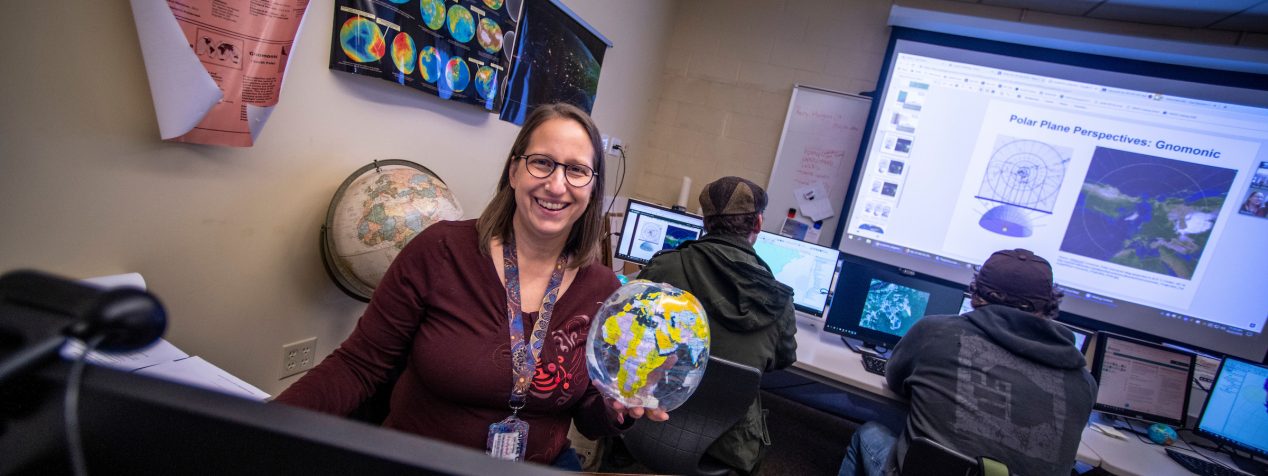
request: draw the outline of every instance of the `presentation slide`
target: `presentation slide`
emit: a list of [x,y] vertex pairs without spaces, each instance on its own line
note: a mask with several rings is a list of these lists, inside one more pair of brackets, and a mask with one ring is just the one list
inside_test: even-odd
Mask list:
[[833,248],[829,248],[763,231],[759,235],[753,246],[757,255],[770,267],[777,281],[794,288],[794,304],[797,309],[817,316],[822,316],[832,285],[832,280],[837,269],[840,252]]
[[978,266],[995,250],[1026,247],[1052,262],[1056,281],[1066,294],[1063,311],[1193,345],[1260,361],[1268,350],[1268,294],[1263,291],[1268,248],[1268,93],[1257,91],[1114,72],[899,38],[895,42],[859,165],[837,246],[843,252],[967,284]]

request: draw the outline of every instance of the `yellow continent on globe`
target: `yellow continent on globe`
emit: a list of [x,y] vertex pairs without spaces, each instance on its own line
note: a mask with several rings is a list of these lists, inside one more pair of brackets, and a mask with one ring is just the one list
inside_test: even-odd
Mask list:
[[[662,296],[662,292],[653,292],[642,296],[636,304],[627,303],[621,311],[603,324],[603,338],[606,343],[620,347],[618,343],[624,337],[629,339],[622,356],[625,363],[618,372],[616,384],[618,393],[623,397],[632,397],[646,385],[650,374],[663,366],[679,345],[686,343],[690,336],[707,342],[709,335],[708,322],[703,319],[689,319],[681,317],[694,316],[699,305],[690,294],[675,296]],[[662,311],[666,314],[666,319],[651,321],[651,326],[644,324],[650,320],[638,318],[647,316],[653,309],[654,304],[658,299]]]

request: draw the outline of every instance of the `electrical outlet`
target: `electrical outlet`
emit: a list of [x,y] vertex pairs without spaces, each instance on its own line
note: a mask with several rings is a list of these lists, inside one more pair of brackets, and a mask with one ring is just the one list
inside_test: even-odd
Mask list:
[[623,147],[623,144],[620,138],[615,136],[610,136],[606,144],[605,148],[605,152],[609,155],[616,156],[620,155],[619,149]]
[[288,377],[311,369],[315,364],[315,355],[316,337],[312,337],[303,340],[284,345],[283,350],[282,369],[281,378]]

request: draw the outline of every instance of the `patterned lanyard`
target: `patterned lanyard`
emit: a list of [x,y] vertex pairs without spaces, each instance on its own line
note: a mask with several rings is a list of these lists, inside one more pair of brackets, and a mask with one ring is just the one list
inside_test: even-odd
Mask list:
[[513,374],[513,389],[509,403],[512,410],[516,412],[525,405],[528,387],[540,353],[561,284],[566,257],[562,254],[558,258],[547,287],[537,321],[529,342],[525,342],[517,252],[514,239],[508,239],[503,247],[504,271],[506,281],[507,297],[507,309],[510,332]]

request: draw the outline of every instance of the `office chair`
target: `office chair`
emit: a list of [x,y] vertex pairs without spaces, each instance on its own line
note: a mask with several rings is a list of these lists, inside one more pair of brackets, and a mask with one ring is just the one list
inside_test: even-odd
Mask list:
[[706,449],[743,417],[759,390],[761,372],[755,368],[711,356],[705,374],[695,392],[683,405],[669,413],[670,417],[666,422],[655,422],[641,418],[622,437],[626,447],[635,459],[657,473],[692,475],[727,475],[732,469],[704,455]]
[[985,457],[974,459],[924,437],[915,437],[908,449],[903,461],[901,476],[1006,476],[1010,474],[1006,465],[996,460]]

